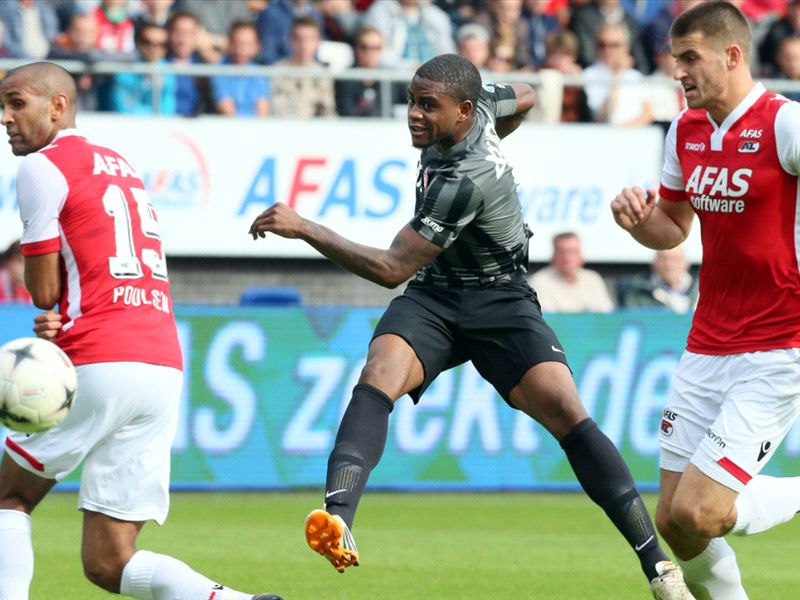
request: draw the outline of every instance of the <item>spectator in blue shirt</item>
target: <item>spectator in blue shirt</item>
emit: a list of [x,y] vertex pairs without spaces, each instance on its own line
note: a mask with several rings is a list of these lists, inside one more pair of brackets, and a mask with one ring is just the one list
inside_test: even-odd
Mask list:
[[[212,93],[216,110],[221,114],[229,116],[268,116],[270,109],[270,84],[266,77],[255,75],[223,75],[211,77]],[[254,23],[247,21],[238,21],[231,25],[228,36],[229,53],[223,62],[241,67],[255,64],[254,60],[260,51],[257,29]]]
[[[176,111],[176,78],[173,74],[160,73],[157,79],[152,74],[124,72],[115,74],[111,85],[106,107],[110,110],[121,113],[145,115],[157,114],[164,115],[174,115]],[[137,30],[135,38],[137,54],[140,62],[166,64],[167,30],[163,27],[152,24],[145,24]],[[156,101],[154,94],[158,94]]]
[[[200,53],[202,49],[200,45],[204,37],[204,31],[200,22],[193,13],[186,11],[175,11],[168,20],[167,25],[168,38],[167,61],[173,64],[184,65],[199,64],[204,62]],[[188,75],[176,75],[176,113],[185,116],[192,116],[208,111],[210,100],[209,84],[207,79]]]
[[290,56],[292,52],[290,40],[294,20],[299,17],[310,16],[317,20],[321,31],[323,27],[323,17],[311,0],[271,0],[265,10],[258,14],[256,22],[261,48],[262,63],[269,65]]

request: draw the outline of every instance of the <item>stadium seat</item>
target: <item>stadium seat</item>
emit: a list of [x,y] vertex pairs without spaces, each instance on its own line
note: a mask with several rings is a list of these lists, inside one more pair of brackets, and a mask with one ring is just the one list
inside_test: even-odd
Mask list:
[[246,288],[240,296],[239,302],[240,306],[298,306],[302,304],[302,297],[298,289],[292,287],[270,286],[255,286]]

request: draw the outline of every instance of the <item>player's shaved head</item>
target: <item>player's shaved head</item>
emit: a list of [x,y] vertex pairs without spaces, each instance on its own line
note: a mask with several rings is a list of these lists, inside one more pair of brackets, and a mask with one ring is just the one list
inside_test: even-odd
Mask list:
[[6,130],[14,155],[24,155],[37,151],[50,144],[61,130],[75,128],[77,91],[73,78],[66,70],[56,64],[45,62],[36,62],[13,69],[0,81],[0,105],[2,112],[0,123]]
[[74,80],[68,71],[56,64],[47,62],[37,62],[21,66],[10,70],[0,83],[0,87],[5,88],[13,84],[24,86],[36,96],[47,99],[60,95],[65,96],[68,102],[69,113],[74,119],[77,103],[77,92]]

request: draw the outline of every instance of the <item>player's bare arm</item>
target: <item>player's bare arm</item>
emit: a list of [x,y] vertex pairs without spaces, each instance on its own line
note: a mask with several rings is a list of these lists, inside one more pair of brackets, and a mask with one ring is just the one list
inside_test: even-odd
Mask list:
[[536,96],[534,88],[531,85],[523,83],[508,84],[513,88],[516,96],[517,106],[517,112],[509,116],[497,119],[495,129],[499,137],[503,138],[516,130],[526,117],[535,104]]
[[689,234],[694,214],[688,202],[672,202],[659,199],[654,189],[643,190],[638,187],[626,187],[611,201],[611,210],[617,224],[628,232],[635,239],[644,246],[658,250],[673,248],[683,242]]
[[304,218],[283,203],[277,203],[265,211],[254,220],[249,233],[254,237],[265,237],[266,233],[270,232],[285,238],[293,238],[302,239],[330,260],[349,271],[368,280],[388,288],[394,288],[406,281],[418,270],[442,252],[443,248],[429,242],[407,225],[398,232],[388,250],[380,249],[356,243],[341,236],[329,228]]
[[59,302],[62,286],[59,263],[59,252],[54,252],[37,256],[25,257],[25,283],[35,305],[39,308],[46,310],[51,309]]

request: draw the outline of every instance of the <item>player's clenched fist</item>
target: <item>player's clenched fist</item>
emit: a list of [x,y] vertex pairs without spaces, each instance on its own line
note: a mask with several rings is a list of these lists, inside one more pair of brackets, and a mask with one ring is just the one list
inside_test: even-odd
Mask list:
[[639,225],[647,221],[655,206],[656,194],[655,189],[648,189],[646,192],[637,186],[632,188],[624,188],[614,199],[611,203],[611,207],[614,218],[618,225],[626,230],[630,230]]
[[305,220],[301,217],[292,209],[282,203],[276,203],[263,212],[255,219],[250,228],[249,233],[255,240],[258,237],[264,238],[267,232],[270,232],[285,238],[295,238],[300,237],[301,231]]

